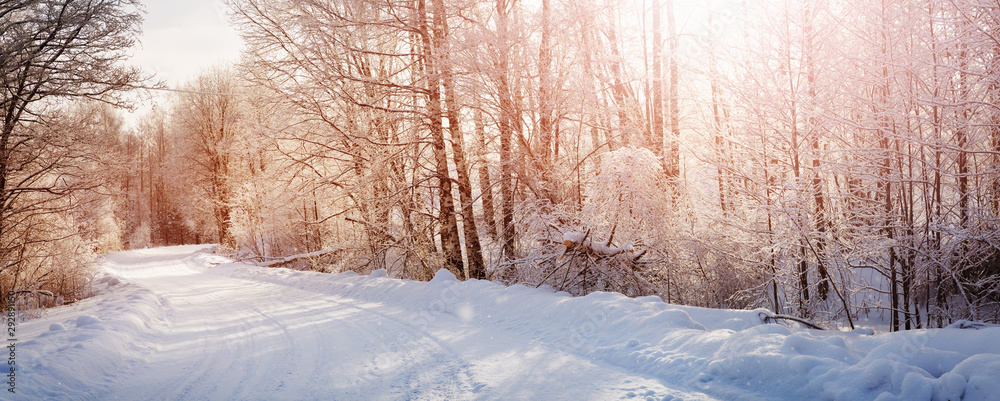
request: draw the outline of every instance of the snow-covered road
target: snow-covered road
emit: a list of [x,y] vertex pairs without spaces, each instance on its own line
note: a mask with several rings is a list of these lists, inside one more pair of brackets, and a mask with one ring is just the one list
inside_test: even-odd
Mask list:
[[941,329],[872,336],[851,333],[796,330],[761,322],[760,311],[722,311],[667,305],[652,297],[633,299],[603,292],[576,299],[551,291],[477,281],[460,282],[444,270],[428,283],[390,279],[377,272],[371,276],[334,275],[246,266],[209,253],[206,246],[182,246],[105,255],[101,280],[107,288],[100,296],[50,311],[43,317],[18,326],[16,398],[29,399],[217,400],[520,399],[801,399],[997,399],[1000,395],[1000,327],[980,330]]
[[[21,332],[35,331],[53,346],[18,361],[28,365],[40,362],[43,369],[24,368],[24,379],[17,386],[22,393],[61,398],[150,400],[159,399],[333,399],[617,399],[628,395],[673,396],[698,400],[699,395],[667,387],[656,380],[567,352],[562,344],[546,344],[527,330],[516,331],[479,327],[461,316],[447,313],[444,305],[365,300],[248,277],[235,277],[223,268],[208,269],[225,259],[199,252],[203,247],[172,247],[107,255],[104,270],[125,283],[92,301],[52,312],[45,321],[58,323],[64,330],[48,331],[50,324],[26,323]],[[119,352],[122,357],[91,370],[88,365],[107,356],[88,353]],[[53,384],[49,378],[69,378]],[[274,271],[295,277],[296,272]],[[450,293],[437,291],[447,301]],[[34,343],[24,343],[23,349],[33,348]]]

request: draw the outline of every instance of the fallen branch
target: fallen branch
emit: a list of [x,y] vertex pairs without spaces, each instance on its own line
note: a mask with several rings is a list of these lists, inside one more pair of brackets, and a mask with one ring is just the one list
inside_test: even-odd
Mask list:
[[775,323],[779,320],[789,320],[797,322],[806,326],[813,329],[820,330],[825,330],[824,328],[816,324],[802,318],[797,317],[788,315],[776,314],[769,314],[762,312],[761,313],[764,323]]
[[45,290],[18,290],[20,291],[15,291],[16,294],[26,294],[24,293],[33,294],[38,294],[45,295],[51,297],[55,297],[55,296],[51,291]]
[[310,259],[319,257],[345,249],[342,247],[335,247],[303,254],[293,255],[263,263],[259,263],[258,266],[265,267],[272,267],[286,264],[303,259]]

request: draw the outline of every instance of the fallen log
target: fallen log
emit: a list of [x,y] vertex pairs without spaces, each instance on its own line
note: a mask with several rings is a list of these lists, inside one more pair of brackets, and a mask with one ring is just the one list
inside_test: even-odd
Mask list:
[[334,247],[302,254],[293,255],[256,264],[259,266],[266,267],[273,267],[287,264],[304,259],[312,259],[324,256],[328,254],[346,249],[342,247]]

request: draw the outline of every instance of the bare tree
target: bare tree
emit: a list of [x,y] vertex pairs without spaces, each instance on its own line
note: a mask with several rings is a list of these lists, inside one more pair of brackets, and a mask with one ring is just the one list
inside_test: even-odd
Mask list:
[[[838,0],[779,1],[753,5],[728,1],[693,11],[666,0],[640,5],[611,1],[555,2],[412,0],[237,0],[232,3],[250,46],[244,71],[290,110],[288,126],[272,132],[281,163],[293,167],[301,190],[296,209],[324,232],[314,238],[366,241],[365,266],[393,266],[392,259],[418,260],[421,273],[442,265],[474,278],[489,270],[505,281],[537,279],[559,244],[555,231],[595,228],[647,248],[635,276],[649,281],[628,291],[664,293],[671,300],[709,306],[768,306],[820,319],[848,319],[873,307],[890,310],[899,329],[921,325],[921,314],[943,321],[985,309],[998,292],[996,218],[1000,183],[993,165],[1000,157],[997,110],[996,6],[979,1],[910,0],[861,3]],[[672,218],[623,220],[620,216],[582,213],[601,194],[588,190],[609,166],[608,153],[642,155],[648,147],[662,168],[648,188],[672,193],[651,203],[647,215]],[[583,292],[593,289],[591,265],[563,280]],[[632,213],[621,199],[607,198],[602,208]],[[680,71],[702,71],[681,82]],[[688,159],[681,167],[681,136]],[[477,245],[479,226],[489,234]],[[641,232],[667,232],[664,236],[640,236]],[[482,218],[473,208],[482,201]]]
[[216,231],[216,238],[226,249],[234,249],[235,242],[231,228],[233,185],[233,178],[230,172],[238,131],[239,110],[235,93],[238,89],[231,71],[215,70],[203,74],[190,84],[187,92],[181,94],[174,117],[185,141],[189,144],[187,157],[198,170],[196,182],[204,193],[210,206]]
[[503,257],[509,260],[515,258],[515,238],[517,237],[514,224],[514,211],[515,199],[514,174],[515,160],[512,148],[518,116],[515,106],[514,94],[510,84],[511,60],[514,39],[511,27],[511,15],[517,0],[496,0],[497,25],[496,29],[495,50],[497,56],[494,62],[492,77],[498,89],[499,120],[500,158],[500,192],[502,197],[501,208],[500,234],[502,239]]
[[446,113],[451,140],[452,155],[455,165],[463,227],[464,244],[467,261],[464,276],[471,279],[486,279],[486,270],[473,207],[475,200],[472,195],[472,187],[469,175],[469,166],[460,119],[461,109],[452,66],[452,49],[454,45],[449,38],[448,14],[443,0],[434,0],[434,42],[437,53],[439,73],[445,96]]
[[60,110],[54,106],[60,99],[93,99],[121,106],[126,101],[119,95],[141,80],[138,71],[121,65],[138,32],[141,19],[137,0],[13,0],[0,3],[0,104],[2,120],[0,127],[0,288],[28,291],[36,289],[39,284],[23,272],[51,258],[45,252],[37,253],[32,249],[65,237],[46,228],[45,216],[66,212],[73,207],[72,193],[90,186],[77,165],[87,156],[78,152],[84,150],[73,145],[73,132],[56,129]]

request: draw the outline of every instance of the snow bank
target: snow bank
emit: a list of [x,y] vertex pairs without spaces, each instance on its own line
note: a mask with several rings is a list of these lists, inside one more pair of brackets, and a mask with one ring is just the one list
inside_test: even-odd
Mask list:
[[22,323],[19,328],[16,393],[14,399],[97,399],[106,384],[114,381],[114,377],[142,364],[144,355],[155,351],[152,344],[154,328],[164,325],[167,307],[160,298],[149,291],[108,274],[95,280],[103,294],[69,306],[49,310],[41,324]]
[[460,283],[449,271],[441,270],[431,282],[415,282],[388,278],[380,274],[371,277],[348,274],[333,275],[285,270],[272,270],[235,264],[217,266],[215,273],[245,279],[272,282],[316,292],[379,303],[414,306],[413,323],[428,323],[443,319],[455,319],[478,328],[525,332],[541,342],[559,347],[566,351],[671,383],[681,383],[720,398],[746,398],[750,393],[766,399],[897,400],[990,400],[1000,395],[1000,328],[980,326],[978,331],[953,328],[873,335],[846,332],[793,329],[777,324],[763,324],[761,311],[719,310],[664,304],[658,297],[629,298],[613,293],[596,293],[576,298],[558,292],[472,280]]

